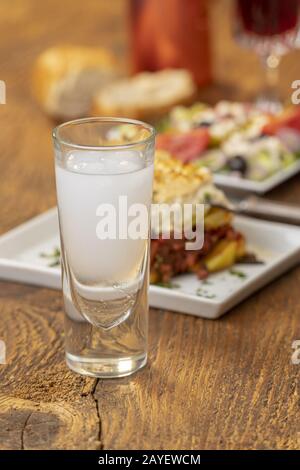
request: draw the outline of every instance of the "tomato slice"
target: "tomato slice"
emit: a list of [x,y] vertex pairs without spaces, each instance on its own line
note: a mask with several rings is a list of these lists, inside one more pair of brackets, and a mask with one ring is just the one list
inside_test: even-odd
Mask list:
[[172,155],[177,158],[184,163],[186,163],[200,157],[200,155],[208,146],[210,138],[209,133],[207,129],[197,129],[182,133],[172,133],[170,132],[157,135],[156,144],[156,148],[168,151]]
[[270,122],[265,125],[263,129],[263,133],[269,135],[275,135],[279,131],[285,128],[292,129],[300,133],[300,109],[295,107],[294,108],[290,108],[285,111],[277,116],[271,118]]

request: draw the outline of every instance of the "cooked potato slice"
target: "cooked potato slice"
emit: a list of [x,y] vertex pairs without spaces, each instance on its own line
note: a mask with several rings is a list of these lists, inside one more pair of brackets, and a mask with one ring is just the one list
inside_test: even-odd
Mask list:
[[211,208],[205,217],[205,227],[207,230],[211,229],[215,229],[222,226],[230,224],[230,223],[232,219],[232,214],[222,209],[215,208]]
[[233,241],[225,240],[221,240],[214,248],[205,258],[205,265],[209,272],[214,272],[225,269],[233,265],[236,259],[237,249],[238,242],[234,240]]

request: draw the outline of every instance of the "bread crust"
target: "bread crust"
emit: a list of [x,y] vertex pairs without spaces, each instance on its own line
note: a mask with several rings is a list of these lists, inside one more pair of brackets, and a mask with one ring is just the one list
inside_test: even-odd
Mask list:
[[96,88],[100,87],[109,80],[119,75],[116,59],[108,50],[101,48],[69,46],[66,45],[47,49],[43,53],[39,55],[33,67],[32,80],[32,92],[44,110],[49,114],[57,119],[68,117],[68,118],[79,117],[89,112],[93,95],[94,95]]
[[196,86],[189,71],[183,70],[168,69],[158,72],[146,72],[127,78],[118,80],[102,88],[93,100],[92,114],[96,116],[100,115],[104,116],[121,117],[125,117],[139,119],[149,119],[162,116],[170,111],[174,106],[188,104],[192,103],[196,95]]

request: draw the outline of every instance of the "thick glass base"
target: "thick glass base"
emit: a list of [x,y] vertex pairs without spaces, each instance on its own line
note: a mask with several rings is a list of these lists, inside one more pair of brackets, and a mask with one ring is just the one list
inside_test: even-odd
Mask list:
[[136,356],[124,358],[105,358],[101,359],[97,358],[87,358],[73,355],[67,352],[66,353],[66,363],[71,370],[79,374],[89,376],[101,378],[118,378],[128,376],[134,373],[146,365],[147,361],[147,354],[140,356]]

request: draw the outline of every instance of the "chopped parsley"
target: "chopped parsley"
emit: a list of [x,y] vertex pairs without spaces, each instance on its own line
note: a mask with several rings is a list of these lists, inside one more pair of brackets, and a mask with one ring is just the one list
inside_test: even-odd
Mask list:
[[203,197],[204,197],[204,204],[210,204],[212,201],[212,195],[210,193],[206,192]]
[[57,247],[55,247],[52,253],[43,253],[45,252],[40,253],[40,257],[45,258],[46,258],[49,260],[48,267],[55,267],[60,265],[60,255],[61,257],[60,249]]
[[200,297],[206,298],[208,299],[212,299],[216,297],[216,295],[212,293],[210,293],[207,291],[201,288],[198,288],[196,291],[196,295]]
[[248,276],[242,271],[236,270],[234,269],[232,269],[228,272],[232,275],[238,277],[242,279],[244,279]]

